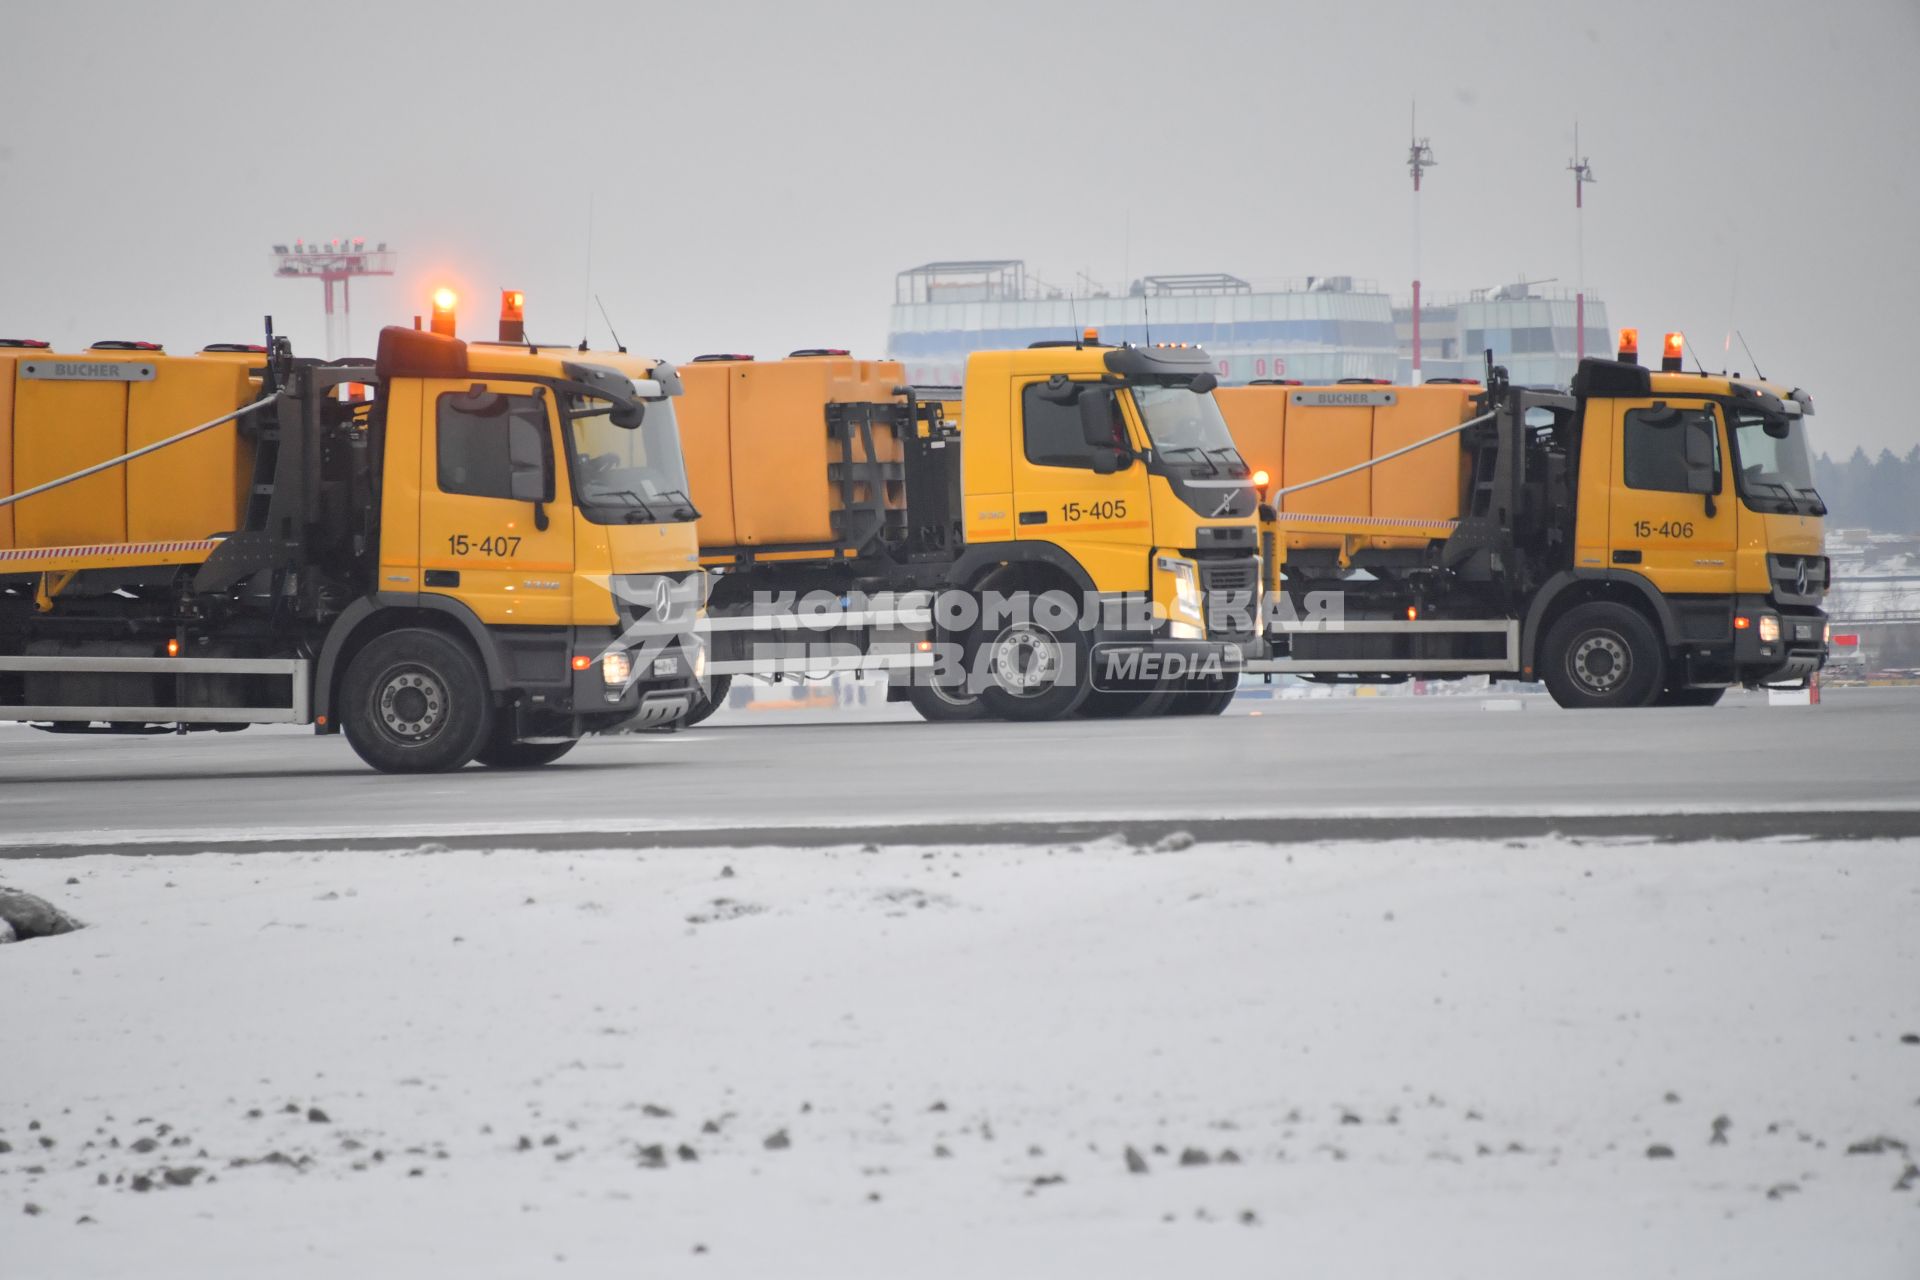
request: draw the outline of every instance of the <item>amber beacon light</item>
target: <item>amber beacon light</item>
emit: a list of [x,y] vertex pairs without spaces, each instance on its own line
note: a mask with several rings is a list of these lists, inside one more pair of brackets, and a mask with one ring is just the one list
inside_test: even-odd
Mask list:
[[499,321],[499,340],[503,343],[522,343],[525,337],[524,312],[524,294],[521,290],[503,289],[501,295],[501,305]]
[[455,335],[457,296],[452,289],[443,287],[435,290],[432,296],[432,309],[431,332],[451,337]]
[[1682,332],[1666,332],[1663,339],[1662,360],[1662,372],[1681,372],[1683,367],[1684,339]]

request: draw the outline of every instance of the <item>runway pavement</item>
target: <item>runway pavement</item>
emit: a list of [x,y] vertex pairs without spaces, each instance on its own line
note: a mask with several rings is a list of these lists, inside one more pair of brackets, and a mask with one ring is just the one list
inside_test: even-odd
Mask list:
[[506,774],[475,766],[452,776],[386,777],[366,769],[342,740],[289,730],[145,737],[59,737],[16,726],[0,727],[0,856],[42,856],[104,847],[151,853],[438,843],[556,848],[616,845],[1043,840],[1118,834],[1148,841],[1180,828],[1204,837],[1284,840],[1449,835],[1516,836],[1546,831],[1679,838],[1800,834],[1829,838],[1920,835],[1920,690],[1831,691],[1821,707],[1770,707],[1761,695],[1735,695],[1719,708],[1568,714],[1542,698],[1349,698],[1285,702],[1243,698],[1222,718],[926,725],[900,705],[835,714],[727,711],[695,731],[591,740],[547,770]]

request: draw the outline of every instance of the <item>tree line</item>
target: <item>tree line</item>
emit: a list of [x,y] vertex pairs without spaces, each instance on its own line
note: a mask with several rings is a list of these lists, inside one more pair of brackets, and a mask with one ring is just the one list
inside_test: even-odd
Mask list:
[[1858,446],[1844,462],[1836,462],[1823,452],[1814,458],[1814,484],[1829,510],[1828,528],[1867,528],[1876,532],[1900,534],[1920,533],[1920,443],[1916,445],[1902,458],[1885,449],[1872,459]]

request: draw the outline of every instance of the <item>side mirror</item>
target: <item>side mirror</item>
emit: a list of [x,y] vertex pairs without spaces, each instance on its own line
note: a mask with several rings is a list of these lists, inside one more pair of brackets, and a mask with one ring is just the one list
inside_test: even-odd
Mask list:
[[1705,514],[1709,517],[1716,515],[1714,496],[1719,490],[1721,482],[1718,466],[1717,431],[1714,418],[1709,414],[1687,415],[1683,422],[1683,440],[1686,492],[1703,496],[1705,504]]
[[1764,434],[1773,439],[1785,439],[1789,437],[1791,424],[1789,418],[1768,416],[1763,419],[1762,425]]
[[1213,391],[1218,385],[1217,376],[1211,372],[1203,372],[1196,375],[1188,385],[1189,389],[1198,394],[1203,394]]
[[614,426],[629,430],[637,429],[641,425],[644,418],[645,402],[633,401],[625,404],[617,404],[610,410],[609,419]]
[[1130,468],[1134,460],[1131,454],[1115,449],[1099,449],[1090,456],[1089,467],[1095,475],[1112,475]]
[[1116,433],[1114,429],[1113,398],[1111,393],[1101,388],[1089,387],[1077,397],[1084,441],[1087,445],[1097,447],[1114,447],[1116,442]]
[[552,477],[547,461],[547,440],[542,423],[521,417],[514,417],[508,423],[508,449],[510,469],[509,490],[513,500],[539,503],[552,501]]
[[1717,456],[1714,422],[1710,417],[1695,416],[1688,419],[1685,425],[1684,446],[1684,459],[1689,470],[1703,470],[1711,474],[1715,468]]

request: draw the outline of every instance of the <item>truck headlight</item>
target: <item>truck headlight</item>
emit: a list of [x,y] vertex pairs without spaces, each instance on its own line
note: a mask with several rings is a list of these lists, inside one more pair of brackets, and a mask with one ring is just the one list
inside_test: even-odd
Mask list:
[[1176,606],[1182,612],[1196,618],[1201,617],[1201,595],[1196,566],[1188,561],[1176,560],[1167,562],[1174,581]]
[[624,650],[614,650],[603,654],[601,661],[602,675],[604,684],[610,687],[624,686],[630,679],[632,671],[632,662],[630,654]]
[[1781,635],[1780,619],[1777,615],[1763,614],[1758,621],[1758,633],[1761,643],[1770,644],[1779,642]]

